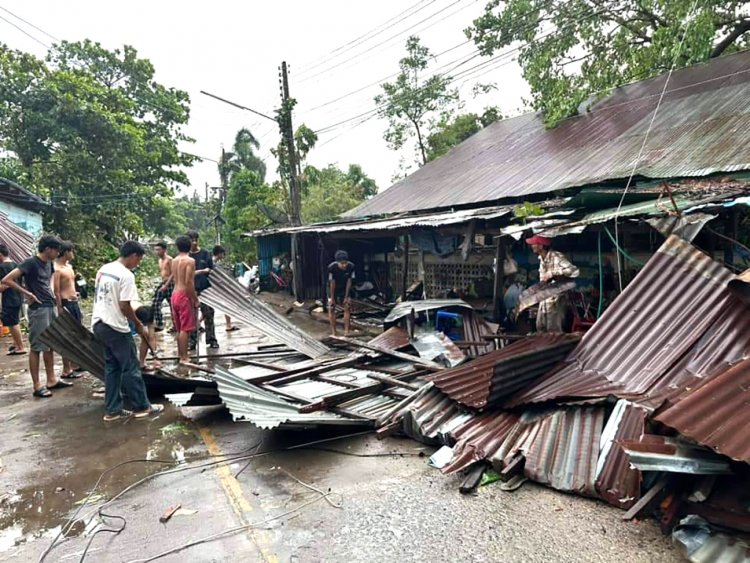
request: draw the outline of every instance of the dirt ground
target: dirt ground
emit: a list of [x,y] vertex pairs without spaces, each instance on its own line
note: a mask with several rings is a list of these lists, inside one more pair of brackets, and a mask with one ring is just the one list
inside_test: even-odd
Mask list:
[[[244,422],[235,423],[220,406],[178,410],[168,404],[165,414],[154,420],[109,424],[102,422],[103,403],[91,390],[101,384],[90,375],[48,400],[32,399],[25,357],[4,357],[0,379],[0,561],[36,561],[60,535],[45,561],[79,561],[88,545],[85,561],[119,562],[151,561],[154,556],[200,539],[209,539],[158,561],[440,561],[681,561],[681,557],[652,521],[622,522],[622,512],[600,502],[560,493],[529,483],[509,494],[490,484],[471,496],[459,495],[460,476],[446,477],[426,464],[432,449],[405,438],[376,439],[370,434],[333,439],[309,448],[287,449],[291,446],[362,432],[358,429],[287,431],[262,431]],[[226,334],[221,316],[216,315],[221,353],[249,349],[269,341],[249,328]],[[328,327],[310,317],[305,309],[294,309],[289,318],[322,337]],[[153,476],[98,511],[99,506],[127,487],[149,476]],[[160,334],[160,346],[168,356],[175,350],[170,334]],[[269,299],[284,313],[292,300],[277,293]],[[164,524],[159,517],[178,505],[181,509]],[[63,536],[62,527],[74,514],[78,522]],[[104,471],[130,460],[135,460],[108,471],[94,488]]]

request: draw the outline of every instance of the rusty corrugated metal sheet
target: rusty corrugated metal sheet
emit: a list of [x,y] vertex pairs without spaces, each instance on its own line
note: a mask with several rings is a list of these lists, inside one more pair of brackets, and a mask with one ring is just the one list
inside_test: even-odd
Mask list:
[[500,412],[498,413],[490,413],[470,419],[452,432],[457,441],[453,448],[454,454],[450,463],[440,469],[444,473],[452,473],[465,468],[477,461],[490,458],[504,442],[507,437],[515,427],[519,419],[518,415]]
[[508,402],[508,406],[559,399],[613,395],[623,398],[655,397],[709,375],[718,367],[732,363],[750,355],[750,319],[745,307],[728,291],[727,283],[735,277],[730,271],[678,237],[672,236],[667,240],[625,290],[605,312],[567,359],[565,364],[542,381],[525,390]]
[[396,351],[409,346],[410,344],[409,334],[403,329],[397,326],[393,326],[369,341],[369,344],[385,348]]
[[658,415],[655,419],[675,429],[680,433],[733,459],[750,463],[750,441],[747,437],[747,430],[750,425],[750,360],[745,360],[704,383]]
[[604,418],[604,409],[599,407],[583,407],[559,410],[537,422],[538,430],[533,441],[525,453],[526,459],[524,474],[531,479],[559,490],[573,492],[588,496],[597,496],[595,485],[596,471],[602,427]]
[[210,306],[215,308],[254,327],[274,340],[279,341],[300,352],[316,359],[330,351],[326,346],[306,333],[283,317],[269,305],[257,298],[231,277],[219,269],[214,269],[211,274],[211,282],[212,286],[201,294],[201,300]]
[[717,58],[673,72],[637,168],[632,169],[666,80],[666,75],[617,88],[611,96],[595,104],[584,114],[565,120],[553,129],[546,129],[541,114],[529,114],[497,122],[483,129],[450,151],[346,214],[351,218],[483,203],[599,183],[607,180],[627,178],[632,173],[650,178],[695,177],[721,171],[732,172],[750,168],[750,138],[737,132],[750,130],[750,51]]
[[20,263],[34,254],[34,238],[31,234],[12,222],[5,213],[0,212],[0,241],[7,246],[10,254],[10,258],[16,262]]
[[88,330],[74,319],[70,314],[66,311],[57,316],[51,324],[40,335],[40,341],[62,356],[69,359],[100,379],[104,380],[104,348],[100,341]]
[[499,350],[490,352],[464,365],[451,369],[443,370],[428,378],[443,392],[463,405],[479,410],[497,405],[502,400],[547,372],[566,357],[580,339],[578,335],[556,334],[541,334],[517,341]]
[[640,471],[629,466],[628,456],[618,442],[624,440],[640,440],[645,431],[645,425],[648,414],[644,408],[627,401],[620,401],[611,415],[604,430],[602,448],[597,469],[596,489],[600,497],[618,508],[627,509],[633,506],[640,497],[642,475]]

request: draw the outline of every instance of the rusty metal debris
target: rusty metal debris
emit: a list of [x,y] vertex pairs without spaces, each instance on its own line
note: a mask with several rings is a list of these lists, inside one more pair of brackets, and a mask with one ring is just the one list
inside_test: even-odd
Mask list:
[[19,263],[28,258],[34,255],[34,238],[31,234],[15,224],[9,218],[7,214],[0,212],[0,239],[8,248],[12,260]]
[[442,371],[431,378],[435,385],[448,396],[467,407],[479,410],[500,405],[503,400],[547,373],[568,355],[581,338],[577,335],[559,334],[542,334],[517,341],[499,350],[490,352],[462,366]]

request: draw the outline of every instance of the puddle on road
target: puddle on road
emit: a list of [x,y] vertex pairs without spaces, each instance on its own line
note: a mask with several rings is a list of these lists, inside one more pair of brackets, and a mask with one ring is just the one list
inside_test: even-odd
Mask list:
[[[131,420],[121,424],[103,426],[100,412],[78,417],[70,417],[53,425],[52,446],[44,463],[47,468],[29,478],[34,484],[14,490],[0,490],[0,554],[30,540],[55,537],[66,522],[85,501],[102,472],[119,463],[131,459],[166,460],[184,461],[201,454],[196,448],[200,441],[197,432],[191,424],[182,420],[174,410],[168,408],[168,412],[155,420],[147,422]],[[98,503],[113,496],[127,486],[144,477],[165,469],[168,465],[153,463],[132,463],[119,468],[103,478],[99,487],[93,494],[87,506],[81,510],[81,516]],[[68,535],[81,535],[84,531],[83,522],[77,522]]]

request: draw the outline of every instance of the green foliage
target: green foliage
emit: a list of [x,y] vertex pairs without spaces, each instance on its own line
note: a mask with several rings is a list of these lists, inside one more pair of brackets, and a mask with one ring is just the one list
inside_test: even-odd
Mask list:
[[[692,0],[622,0],[615,2],[603,0],[574,0],[563,2],[544,0],[492,0],[486,5],[485,12],[465,31],[484,55],[490,55],[511,45],[520,44],[519,62],[532,93],[534,109],[543,111],[548,125],[553,126],[561,120],[574,114],[582,102],[590,95],[604,93],[618,85],[651,77],[668,71],[675,62],[678,68],[750,46],[750,6],[742,0],[706,0],[696,3]],[[689,13],[694,4],[697,14]],[[685,36],[681,51],[676,51]]]
[[514,207],[513,213],[515,218],[523,219],[525,221],[528,217],[540,216],[544,214],[544,209],[539,205],[529,202],[524,202],[523,204],[518,206]]
[[232,260],[251,262],[255,259],[256,251],[255,240],[241,236],[247,232],[267,226],[271,222],[258,208],[259,203],[278,207],[283,205],[284,192],[278,184],[270,185],[262,181],[257,171],[250,170],[241,170],[231,176],[224,214],[225,222],[224,229],[224,241]]
[[109,246],[145,234],[145,216],[154,215],[153,207],[162,208],[176,186],[188,182],[182,167],[190,165],[194,159],[178,151],[178,142],[188,140],[180,128],[188,121],[188,94],[163,86],[154,80],[154,67],[148,60],[139,58],[135,49],[129,46],[112,51],[87,40],[79,43],[63,42],[51,49],[44,61],[0,44],[0,148],[17,158],[21,171],[15,175],[26,187],[51,200],[57,210],[45,215],[45,228],[77,243],[81,260],[97,261],[90,267],[94,271],[104,256],[111,254]]
[[359,165],[350,165],[348,171],[344,172],[333,164],[321,169],[306,165],[302,177],[307,190],[302,200],[302,217],[305,223],[325,222],[333,220],[343,213],[355,207],[361,203],[368,197],[377,193],[377,187],[374,181],[366,176]]
[[445,116],[435,125],[427,138],[427,160],[431,161],[445,154],[453,147],[464,141],[484,127],[501,118],[498,108],[492,107],[486,108],[481,116],[474,113],[459,114],[452,118]]
[[418,37],[410,36],[406,42],[407,55],[399,61],[400,72],[394,82],[382,84],[383,93],[376,96],[375,101],[379,108],[379,115],[387,119],[390,125],[383,136],[392,150],[400,150],[410,138],[416,138],[416,143],[420,165],[428,162],[426,135],[431,122],[441,117],[445,119],[450,113],[451,107],[458,99],[457,91],[449,89],[450,76],[437,74],[423,80],[422,76],[427,69],[431,56],[429,49],[422,45]]

